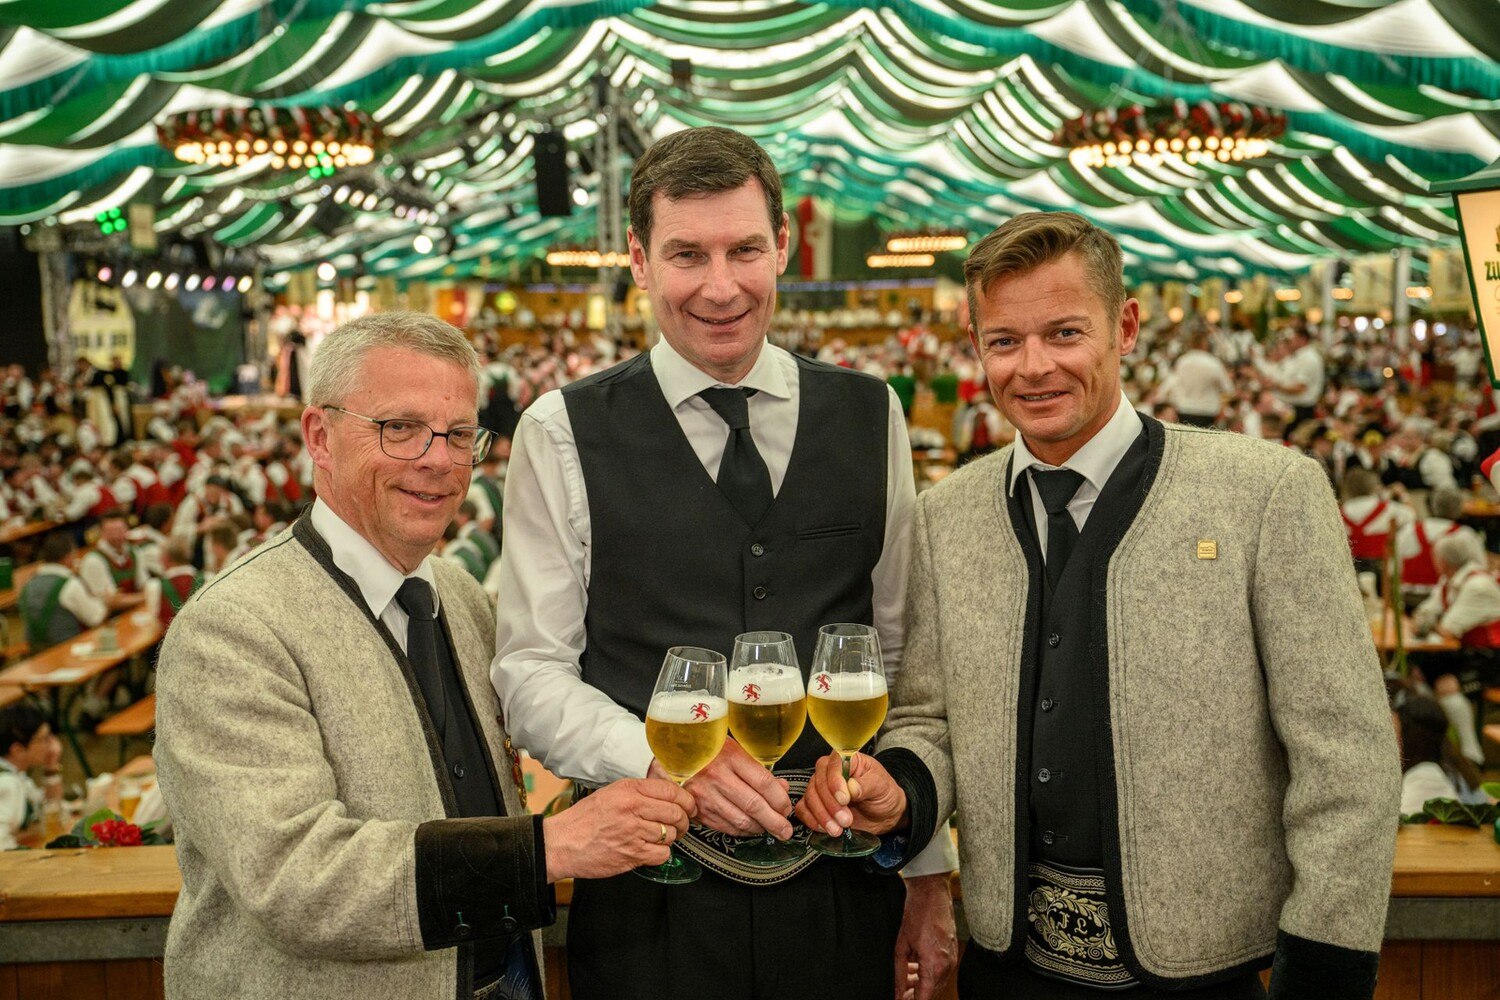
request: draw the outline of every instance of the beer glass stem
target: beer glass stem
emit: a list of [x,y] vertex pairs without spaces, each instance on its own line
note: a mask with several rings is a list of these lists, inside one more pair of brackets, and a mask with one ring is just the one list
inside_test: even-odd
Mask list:
[[[850,777],[850,767],[852,755],[841,753],[842,774],[845,784],[847,794],[847,787]],[[853,838],[853,834],[852,827],[846,827],[840,837],[847,843],[852,842]]]

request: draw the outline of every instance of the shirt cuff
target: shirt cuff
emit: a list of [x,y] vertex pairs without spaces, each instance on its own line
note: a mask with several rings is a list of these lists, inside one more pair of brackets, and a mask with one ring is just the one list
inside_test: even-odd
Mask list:
[[897,747],[877,753],[876,758],[906,794],[909,825],[904,830],[894,831],[882,838],[882,849],[872,856],[873,864],[880,868],[904,868],[925,849],[933,837],[937,822],[936,788],[930,773],[916,754],[904,748]]
[[507,935],[548,925],[556,919],[556,901],[552,886],[547,883],[540,816],[445,819],[419,824],[415,834],[417,907],[424,948],[431,950]]
[[1270,981],[1269,1000],[1294,1000],[1305,997],[1317,997],[1321,1000],[1370,1000],[1374,993],[1379,961],[1379,953],[1356,950],[1319,942],[1278,931],[1277,945]]
[[654,756],[646,740],[644,723],[632,716],[614,722],[604,742],[604,765],[609,774],[610,781],[626,778],[642,778],[646,776]]
[[959,868],[956,845],[951,834],[950,824],[945,820],[939,827],[926,847],[918,854],[908,861],[902,873],[905,877],[914,877],[951,872]]

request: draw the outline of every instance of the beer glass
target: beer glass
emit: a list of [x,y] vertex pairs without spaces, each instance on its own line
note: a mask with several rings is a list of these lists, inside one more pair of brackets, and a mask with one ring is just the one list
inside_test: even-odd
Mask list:
[[[736,637],[729,670],[728,717],[730,731],[743,750],[768,769],[772,769],[798,739],[806,722],[805,692],[792,636],[784,632],[762,632],[745,633]],[[768,833],[760,842],[738,845],[733,855],[744,863],[758,867],[776,867],[805,855],[805,847],[792,841],[781,842]]]
[[[646,714],[646,739],[658,763],[673,781],[682,785],[719,754],[728,733],[728,706],[725,698],[727,675],[725,656],[717,652],[697,647],[679,646],[667,650]],[[682,884],[696,881],[703,873],[700,865],[675,853],[662,865],[634,869],[643,878],[665,884]]]
[[[850,758],[873,738],[885,718],[888,706],[888,694],[876,628],[859,624],[830,624],[820,628],[807,690],[807,713],[815,728],[842,758],[844,780],[848,781]],[[808,846],[822,853],[842,857],[861,857],[875,852],[881,844],[878,837],[846,828],[839,838],[816,831],[809,839]]]

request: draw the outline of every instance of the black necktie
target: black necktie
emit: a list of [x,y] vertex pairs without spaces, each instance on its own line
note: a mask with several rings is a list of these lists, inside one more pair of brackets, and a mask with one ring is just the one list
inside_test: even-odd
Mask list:
[[436,731],[446,741],[447,705],[437,646],[442,639],[438,634],[439,624],[436,616],[431,585],[419,578],[408,578],[401,584],[395,599],[409,616],[407,639],[407,654],[416,675]]
[[756,525],[773,500],[770,476],[766,465],[755,445],[750,430],[748,398],[758,390],[744,388],[709,388],[699,393],[729,426],[729,434],[719,469],[717,483],[726,497],[750,526]]
[[1079,534],[1076,524],[1066,507],[1084,480],[1082,474],[1070,469],[1044,471],[1032,468],[1030,472],[1047,513],[1047,539],[1046,566],[1049,585],[1055,588]]

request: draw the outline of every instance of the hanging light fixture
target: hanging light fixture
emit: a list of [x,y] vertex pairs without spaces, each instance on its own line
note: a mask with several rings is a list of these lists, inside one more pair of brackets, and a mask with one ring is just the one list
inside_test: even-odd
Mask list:
[[605,268],[624,268],[630,265],[629,253],[611,251],[602,253],[594,249],[579,247],[554,247],[547,252],[545,259],[548,266],[588,268],[592,269]]
[[1149,106],[1135,104],[1092,111],[1063,123],[1052,141],[1069,149],[1069,161],[1076,167],[1094,168],[1157,165],[1168,162],[1189,164],[1242,162],[1269,154],[1272,142],[1286,132],[1286,116],[1263,106],[1242,103],[1202,101],[1192,104],[1180,99],[1163,105]]
[[219,167],[239,166],[263,156],[273,169],[307,169],[321,178],[340,168],[369,165],[383,139],[379,126],[366,113],[329,106],[283,108],[259,105],[246,108],[214,108],[172,114],[157,125],[158,141],[182,162]]
[[968,244],[967,234],[959,230],[947,229],[943,230],[928,230],[912,233],[895,233],[886,240],[886,251],[896,254],[932,254],[964,250]]
[[922,268],[934,266],[936,259],[933,253],[888,253],[872,252],[866,256],[866,265],[871,268]]

